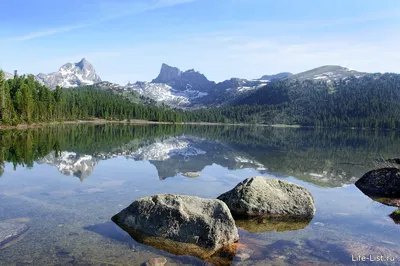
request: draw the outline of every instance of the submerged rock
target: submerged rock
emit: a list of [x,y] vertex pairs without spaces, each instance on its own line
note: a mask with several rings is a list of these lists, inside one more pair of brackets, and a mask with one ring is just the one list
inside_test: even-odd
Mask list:
[[145,265],[148,266],[163,266],[167,263],[167,259],[165,258],[161,257],[159,258],[153,258],[146,262]]
[[396,224],[400,224],[400,209],[399,209],[397,210],[396,210],[392,213],[389,215]]
[[396,197],[400,198],[400,170],[396,168],[383,168],[379,169],[373,170],[363,175],[355,184],[363,193],[369,196],[380,197]]
[[230,247],[239,239],[238,231],[233,218],[226,204],[219,200],[213,199],[204,199],[197,197],[167,194],[160,194],[143,198],[136,201],[116,215],[111,219],[117,224],[131,235],[136,240],[140,242],[169,252],[178,255],[190,255],[199,257],[219,265],[229,264],[233,257],[234,249]]
[[0,222],[0,249],[7,247],[13,243],[15,241],[19,240],[19,238],[23,236],[29,229],[28,225],[15,222],[10,222],[4,221],[6,222]]
[[389,206],[396,207],[400,207],[400,198],[392,198],[374,197],[369,197],[373,200],[382,204]]
[[302,186],[285,181],[275,179],[267,178],[260,176],[255,176],[247,179],[238,184],[235,188],[219,196],[218,198],[227,204],[233,215],[240,216],[280,216],[285,215],[311,217],[315,214],[315,206],[313,198],[310,192]]
[[199,177],[200,175],[200,173],[196,172],[188,172],[181,174],[186,177],[193,178]]
[[275,231],[280,232],[298,230],[303,229],[309,225],[313,217],[284,217],[251,217],[247,218],[235,219],[236,225],[241,228],[251,233],[260,233],[270,231]]

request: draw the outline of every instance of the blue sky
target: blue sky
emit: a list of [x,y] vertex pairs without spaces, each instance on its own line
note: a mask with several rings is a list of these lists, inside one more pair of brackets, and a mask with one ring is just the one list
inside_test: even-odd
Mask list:
[[71,0],[67,1],[41,0],[14,0],[1,2],[0,31],[0,67],[9,72],[18,69],[20,73],[56,72],[63,63],[79,61],[83,56],[93,64],[102,79],[123,84],[129,81],[143,80],[148,81],[156,77],[163,62],[184,69],[197,69],[212,80],[219,81],[232,77],[257,78],[263,75],[286,71],[295,73],[323,65],[332,64],[345,66],[362,71],[375,72],[400,72],[400,0],[338,0],[334,1],[310,0],[282,0],[278,1],[260,0],[139,0],[132,1],[120,0]]

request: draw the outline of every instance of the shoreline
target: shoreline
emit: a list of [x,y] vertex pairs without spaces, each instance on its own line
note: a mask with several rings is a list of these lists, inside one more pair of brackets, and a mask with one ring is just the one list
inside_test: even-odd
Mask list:
[[75,120],[71,121],[51,122],[42,122],[29,124],[9,125],[0,125],[0,130],[15,129],[25,129],[42,127],[47,126],[62,125],[85,124],[121,124],[144,125],[159,125],[157,124],[166,125],[204,125],[227,126],[269,126],[271,125],[259,124],[247,124],[239,123],[241,124],[227,123],[222,123],[200,122],[163,122],[144,120],[139,120],[133,119],[129,121],[125,120],[120,121],[118,120],[92,119],[94,120]]

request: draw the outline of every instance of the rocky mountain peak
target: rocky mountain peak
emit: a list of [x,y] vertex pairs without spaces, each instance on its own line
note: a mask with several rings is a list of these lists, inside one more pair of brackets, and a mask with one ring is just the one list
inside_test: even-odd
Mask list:
[[181,74],[182,73],[179,68],[173,67],[163,63],[161,67],[160,73],[156,79],[153,79],[152,83],[167,83],[179,77]]
[[92,64],[84,58],[77,63],[66,63],[60,68],[58,72],[54,72],[49,74],[44,74],[42,73],[36,76],[39,81],[49,88],[53,89],[57,86],[65,87],[65,88],[81,86],[86,85],[92,85],[101,82],[101,78],[97,75],[95,70]]

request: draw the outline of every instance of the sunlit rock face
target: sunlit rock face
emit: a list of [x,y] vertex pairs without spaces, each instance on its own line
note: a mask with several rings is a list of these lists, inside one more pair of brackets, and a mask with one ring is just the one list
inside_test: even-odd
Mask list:
[[56,166],[59,171],[63,174],[69,176],[76,176],[82,180],[88,177],[93,171],[99,160],[90,155],[81,155],[77,153],[64,151],[57,156],[55,152],[52,152],[38,161],[38,163],[52,165]]
[[[115,223],[125,230],[136,240],[142,243],[179,255],[189,255],[196,256],[204,260],[212,261],[219,261],[215,258],[223,249],[224,253],[230,253],[227,258],[233,258],[234,253],[233,244],[238,241],[239,235],[232,216],[227,206],[221,201],[214,199],[204,199],[199,197],[167,194],[159,194],[139,199],[116,215],[112,219]],[[216,265],[229,265],[229,263],[218,263]]]
[[219,196],[218,198],[227,204],[233,215],[240,216],[263,216],[267,215],[278,216],[286,216],[313,217],[315,212],[315,205],[313,197],[307,189],[299,185],[289,182],[260,176],[254,177],[248,178],[240,183],[233,189]]

